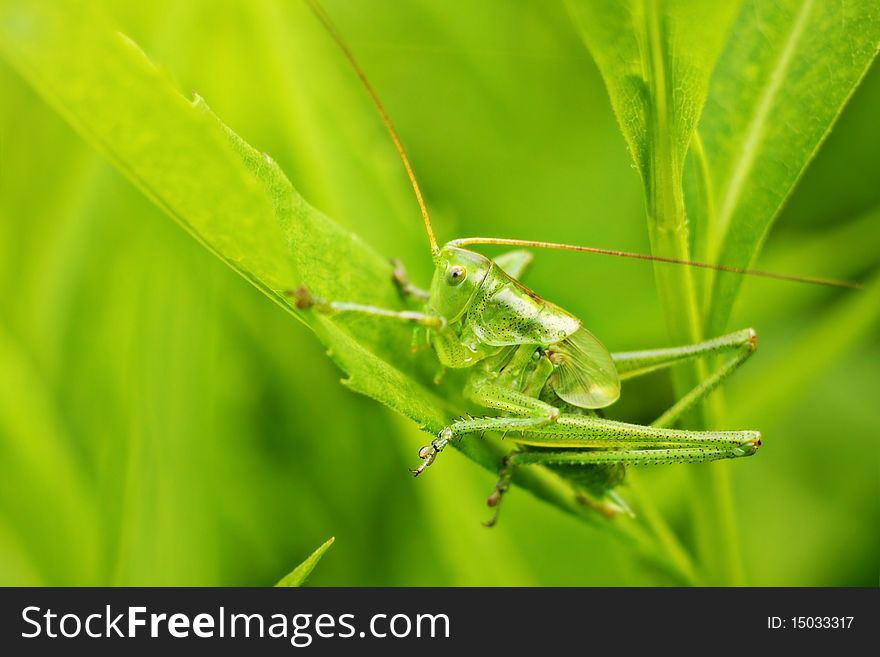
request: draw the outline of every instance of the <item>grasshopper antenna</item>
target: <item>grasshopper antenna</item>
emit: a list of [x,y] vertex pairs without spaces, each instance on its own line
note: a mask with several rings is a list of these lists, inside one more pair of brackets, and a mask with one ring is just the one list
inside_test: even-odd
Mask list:
[[406,171],[418,202],[430,244],[432,255],[437,256],[440,251],[436,241],[426,204],[408,158],[390,119],[387,114],[377,94],[338,30],[316,0],[304,0],[339,47],[363,84],[389,133]]
[[473,237],[458,239],[450,242],[450,246],[488,245],[517,246],[563,250],[589,253],[680,265],[744,275],[764,277],[778,280],[850,289],[862,289],[863,285],[853,282],[809,276],[792,275],[766,271],[742,268],[719,264],[713,264],[695,261],[631,252],[574,245],[526,240],[498,238]]

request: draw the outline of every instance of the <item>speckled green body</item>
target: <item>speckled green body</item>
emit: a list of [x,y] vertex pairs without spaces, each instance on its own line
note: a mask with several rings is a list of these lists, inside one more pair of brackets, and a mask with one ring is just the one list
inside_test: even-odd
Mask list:
[[446,318],[444,329],[431,331],[430,340],[442,365],[452,368],[467,368],[483,361],[481,380],[495,380],[497,386],[538,398],[548,382],[560,399],[582,408],[600,408],[611,404],[618,398],[620,386],[616,370],[607,349],[586,330],[575,316],[532,292],[492,260],[476,252],[446,245],[435,258],[435,270],[425,311]]
[[[529,253],[514,250],[493,260],[461,246],[463,239],[433,250],[435,271],[429,292],[411,285],[402,270],[395,270],[395,279],[405,297],[423,299],[423,312],[392,310],[353,302],[317,299],[304,286],[292,292],[300,309],[312,308],[327,314],[354,313],[406,322],[416,326],[444,367],[471,369],[463,394],[479,406],[497,411],[497,415],[457,418],[441,429],[436,438],[418,451],[423,463],[411,471],[417,476],[430,466],[445,446],[468,435],[499,431],[518,446],[505,459],[489,505],[496,506],[511,480],[515,467],[542,464],[574,482],[586,504],[609,515],[626,508],[613,489],[622,481],[625,465],[700,462],[753,455],[761,443],[758,431],[689,431],[670,427],[749,357],[757,342],[751,328],[693,345],[611,355],[576,317],[525,288],[517,279],[531,259]],[[670,408],[649,427],[604,419],[597,411],[615,402],[620,394],[620,379],[635,377],[691,359],[723,353],[730,354],[714,372]]]
[[[540,298],[511,277],[490,259],[473,251],[447,246],[440,252],[427,303],[428,311],[446,318],[451,334],[438,333],[432,337],[441,364],[453,368],[469,367],[477,362],[498,353],[500,347],[527,344],[546,347],[558,343],[579,329],[582,322],[569,313],[551,303]],[[456,266],[466,273],[463,280],[454,287],[449,284],[449,273]],[[458,344],[450,344],[453,336]]]

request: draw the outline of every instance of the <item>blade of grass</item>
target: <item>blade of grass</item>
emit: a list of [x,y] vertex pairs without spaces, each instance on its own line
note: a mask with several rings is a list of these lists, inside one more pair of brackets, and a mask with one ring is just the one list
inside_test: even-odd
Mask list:
[[298,587],[302,586],[315,567],[327,551],[335,541],[335,537],[331,537],[293,570],[281,579],[275,586],[278,587]]

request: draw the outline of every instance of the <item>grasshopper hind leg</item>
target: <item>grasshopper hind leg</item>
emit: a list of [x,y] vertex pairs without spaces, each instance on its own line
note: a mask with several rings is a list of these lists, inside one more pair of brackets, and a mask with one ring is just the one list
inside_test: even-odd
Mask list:
[[[626,501],[615,491],[616,487],[624,482],[625,474],[625,465],[616,463],[586,465],[550,464],[546,467],[574,485],[577,491],[576,498],[578,503],[609,518],[613,518],[622,512],[630,516],[634,515]],[[482,524],[487,527],[492,527],[497,523],[503,498],[509,489],[517,466],[516,462],[519,455],[528,451],[540,451],[533,448],[524,447],[520,451],[514,452],[503,459],[499,472],[499,478],[487,499],[487,505],[494,510],[490,519]]]
[[[576,490],[576,499],[578,503],[611,518],[622,512],[634,517],[632,510],[623,498],[616,492],[616,488],[624,483],[626,475],[626,465],[619,463],[603,463],[582,465],[560,464],[551,464],[546,467],[573,484]],[[558,399],[556,403],[561,403],[560,407],[566,414],[605,418],[604,409],[583,409]],[[556,396],[548,386],[542,391],[541,398],[549,402]],[[542,451],[541,448],[532,447],[530,451]]]
[[483,523],[485,527],[493,527],[497,522],[500,511],[500,506],[503,496],[508,490],[512,480],[513,470],[509,455],[502,460],[501,468],[499,470],[499,478],[492,493],[487,498],[487,505],[495,510],[489,520]]
[[[626,465],[618,463],[578,464],[580,465],[550,463],[546,467],[573,485],[576,491],[576,502],[609,518],[614,517],[622,512],[630,516],[634,515],[627,503],[615,490],[625,479]],[[497,522],[503,497],[510,487],[519,460],[525,458],[525,454],[552,450],[522,444],[518,449],[503,459],[499,472],[499,478],[492,492],[487,499],[487,505],[494,509],[493,516],[483,524],[487,527],[493,527]],[[557,398],[548,388],[541,392],[540,400],[550,404],[555,403],[562,412],[567,414],[597,417],[604,417],[604,413],[599,409],[586,410],[574,406]]]

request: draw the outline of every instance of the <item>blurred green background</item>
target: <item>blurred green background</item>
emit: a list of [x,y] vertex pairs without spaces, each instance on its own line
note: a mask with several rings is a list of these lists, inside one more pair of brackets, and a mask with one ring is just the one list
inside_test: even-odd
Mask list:
[[[481,527],[494,477],[452,450],[418,481],[406,474],[425,438],[409,421],[339,385],[339,374],[311,333],[197,244],[79,138],[5,63],[0,67],[0,583],[28,585],[271,585],[332,534],[337,540],[309,580],[314,585],[642,585],[668,582],[617,540],[514,489],[495,530]],[[325,6],[359,58],[402,136],[434,214],[440,239],[479,234],[551,240],[648,252],[642,191],[597,72],[561,5],[543,2],[326,2]],[[724,428],[759,428],[767,439],[758,456],[725,464],[731,474],[747,582],[756,585],[877,585],[880,548],[878,443],[878,308],[867,308],[854,293],[749,279],[730,328],[755,326],[762,340],[757,355],[726,385]],[[103,10],[176,80],[181,90],[196,89],[224,121],[250,143],[273,155],[305,198],[389,256],[403,257],[415,281],[425,284],[432,266],[413,197],[389,138],[338,50],[300,2],[107,2]],[[763,268],[818,275],[851,275],[853,257],[865,278],[877,271],[880,248],[880,72],[875,64],[788,202],[758,264]],[[577,314],[613,351],[668,345],[649,265],[542,251],[525,280],[537,292]],[[688,465],[643,469],[642,485],[686,542],[690,539]],[[615,416],[647,423],[672,401],[667,378],[659,376],[626,386]]]

